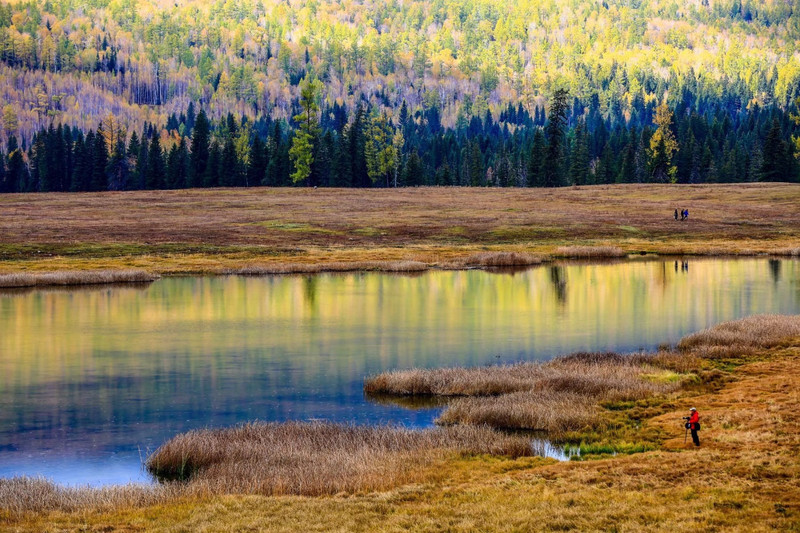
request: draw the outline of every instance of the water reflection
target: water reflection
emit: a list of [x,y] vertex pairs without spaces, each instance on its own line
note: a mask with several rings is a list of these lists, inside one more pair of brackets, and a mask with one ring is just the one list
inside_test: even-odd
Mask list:
[[685,334],[725,320],[762,312],[800,313],[800,268],[797,261],[745,260],[692,260],[691,271],[685,261],[653,261],[594,265],[578,263],[548,265],[521,272],[439,271],[417,276],[399,276],[374,273],[271,277],[167,278],[148,286],[0,293],[0,475],[45,474],[63,482],[110,482],[141,478],[140,457],[175,433],[198,427],[231,425],[244,420],[323,419],[363,423],[396,422],[414,426],[428,426],[439,412],[433,405],[417,410],[390,401],[368,401],[360,390],[363,376],[392,368],[474,365],[545,358],[577,350],[635,350],[677,340]]

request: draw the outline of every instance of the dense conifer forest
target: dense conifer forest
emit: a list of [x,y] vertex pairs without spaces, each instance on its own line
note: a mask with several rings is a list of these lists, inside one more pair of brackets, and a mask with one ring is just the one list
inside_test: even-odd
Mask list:
[[507,186],[553,186],[634,182],[695,183],[798,180],[800,145],[800,15],[791,2],[624,0],[521,1],[455,0],[393,2],[388,0],[263,1],[29,0],[0,3],[0,191],[85,191],[230,186],[286,186],[386,187],[428,185]]

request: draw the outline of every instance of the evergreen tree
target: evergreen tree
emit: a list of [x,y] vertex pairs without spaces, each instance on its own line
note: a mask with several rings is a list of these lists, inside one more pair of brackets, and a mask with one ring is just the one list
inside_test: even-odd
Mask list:
[[129,186],[128,182],[130,178],[130,169],[124,137],[122,135],[118,135],[108,166],[107,172],[108,178],[108,189],[115,191],[126,190]]
[[267,158],[267,148],[265,144],[261,139],[259,135],[256,134],[250,147],[250,151],[249,164],[247,170],[247,181],[248,185],[253,186],[261,185],[265,179],[268,161]]
[[760,171],[760,181],[793,181],[790,156],[788,144],[783,140],[781,127],[777,118],[773,120],[772,125],[763,143],[763,159]]
[[108,151],[103,133],[102,124],[98,129],[94,136],[94,145],[92,149],[92,164],[91,177],[89,185],[89,190],[94,191],[108,190],[108,178],[106,172],[109,159]]
[[557,89],[554,94],[551,102],[546,129],[547,141],[546,157],[543,166],[543,185],[547,187],[559,186],[563,183],[564,153],[563,145],[567,119],[568,101],[569,92],[565,89]]
[[147,189],[161,189],[165,187],[165,183],[166,175],[164,159],[160,143],[160,136],[156,132],[151,138],[148,150],[147,166],[145,184]]
[[585,185],[589,183],[589,155],[588,138],[585,127],[584,121],[580,121],[575,130],[575,138],[569,174],[570,174],[570,182],[575,185]]
[[545,181],[544,174],[544,161],[546,153],[546,145],[543,130],[539,127],[537,127],[534,134],[532,147],[530,152],[530,156],[528,162],[528,185],[538,187],[544,186]]
[[188,187],[194,187],[203,183],[209,158],[210,126],[205,112],[202,108],[196,118],[194,124],[191,147],[191,162],[189,176]]

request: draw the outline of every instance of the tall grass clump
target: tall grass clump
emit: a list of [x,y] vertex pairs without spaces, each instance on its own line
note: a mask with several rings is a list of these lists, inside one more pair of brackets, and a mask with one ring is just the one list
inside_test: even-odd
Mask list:
[[523,252],[498,251],[496,252],[483,252],[475,253],[463,258],[456,259],[441,265],[444,268],[454,269],[465,268],[488,268],[519,267],[537,265],[542,263],[543,259],[541,256]]
[[686,336],[679,342],[678,347],[680,351],[691,351],[703,357],[712,358],[738,357],[755,349],[775,347],[787,339],[800,336],[800,315],[756,315],[739,320],[722,323],[694,334]]
[[532,454],[530,443],[522,438],[503,435],[485,427],[438,428],[427,430],[413,430],[396,427],[369,427],[323,423],[254,423],[226,429],[192,431],[175,437],[163,445],[147,459],[146,465],[149,471],[160,478],[170,480],[187,480],[194,488],[203,487],[213,493],[237,493],[319,495],[382,489],[419,479],[422,469],[452,452],[474,454],[496,454],[518,457]]
[[311,264],[299,263],[255,264],[239,268],[225,270],[222,274],[235,275],[258,276],[265,275],[296,274],[312,274],[328,272],[348,272],[369,271],[392,272],[400,273],[405,272],[422,272],[430,269],[425,262],[405,260],[407,261],[366,261],[315,263]]
[[85,487],[65,487],[43,478],[22,476],[11,478],[0,478],[0,509],[15,515],[31,512],[37,513],[56,510],[67,512],[91,509],[97,510],[144,506],[165,502],[181,493],[181,488],[176,485],[167,485],[153,486],[138,484],[117,485],[97,488]]
[[593,259],[604,258],[621,258],[627,255],[621,248],[614,246],[566,246],[558,247],[554,255],[559,257],[574,258],[589,258]]
[[601,401],[623,401],[640,399],[679,388],[701,362],[690,355],[671,353],[621,355],[614,353],[577,353],[542,363],[534,362],[471,368],[415,369],[387,372],[365,379],[364,391],[371,396],[392,394],[400,396],[427,395],[454,397],[437,422],[444,425],[457,424],[484,424],[499,428],[515,428],[559,432],[576,430],[596,420],[596,404]]
[[125,283],[139,283],[152,282],[160,276],[140,270],[131,269],[129,270],[100,270],[22,273],[0,274],[0,288],[17,288],[47,286],[62,286]]

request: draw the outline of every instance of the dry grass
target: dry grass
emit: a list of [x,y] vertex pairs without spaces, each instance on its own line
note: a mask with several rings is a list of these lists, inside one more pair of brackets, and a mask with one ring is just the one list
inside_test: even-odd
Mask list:
[[627,252],[616,246],[563,246],[557,248],[554,255],[558,257],[573,258],[597,259],[614,258],[621,258],[627,256]]
[[780,345],[789,338],[800,337],[800,315],[757,315],[743,319],[723,323],[683,338],[678,345],[679,350],[693,352],[697,355],[710,359],[740,356],[760,348],[768,348]]
[[70,271],[0,274],[0,288],[17,288],[47,286],[66,286],[123,283],[139,283],[152,282],[160,276],[140,270],[89,270],[87,271]]
[[380,271],[393,273],[416,272],[422,272],[428,270],[429,266],[421,261],[370,261],[348,262],[335,262],[308,264],[297,263],[255,264],[235,269],[230,269],[223,271],[224,274],[257,276],[262,275],[291,274],[310,274],[328,272]]
[[[774,183],[739,185],[629,185],[549,189],[420,188],[391,190],[306,189],[302,188],[108,192],[102,193],[0,195],[3,215],[0,219],[0,272],[140,268],[157,273],[214,273],[256,265],[396,261],[428,257],[427,264],[465,261],[469,256],[486,252],[511,252],[546,257],[565,246],[571,256],[587,257],[571,246],[586,247],[593,258],[604,248],[619,248],[625,253],[652,252],[666,254],[745,254],[774,253],[796,249],[800,238],[800,185]],[[693,219],[684,224],[671,219],[675,204],[690,208]]]
[[168,485],[153,486],[140,484],[117,485],[99,488],[75,487],[66,487],[58,485],[46,479],[37,477],[17,477],[13,478],[0,478],[0,509],[16,515],[32,512],[37,513],[56,510],[67,512],[91,509],[99,510],[129,507],[140,507],[168,501],[176,497],[182,492],[180,487]]
[[448,269],[479,268],[495,268],[512,267],[529,266],[541,264],[544,260],[543,256],[522,252],[498,251],[496,252],[485,252],[475,253],[465,257],[461,257],[444,262],[439,265],[442,268]]
[[523,438],[505,436],[484,427],[467,427],[448,429],[415,430],[393,427],[370,427],[324,423],[291,423],[249,424],[229,429],[192,431],[172,438],[147,459],[147,468],[154,474],[165,479],[189,479],[192,486],[206,488],[213,493],[238,493],[319,495],[384,489],[417,480],[416,471],[449,453],[496,454],[516,457],[532,455],[530,443]]
[[383,373],[366,379],[364,389],[367,394],[465,396],[473,398],[457,399],[449,404],[437,422],[444,425],[457,424],[484,424],[499,428],[527,429],[555,433],[578,430],[599,420],[596,406],[599,401],[630,401],[676,390],[686,381],[694,378],[688,372],[696,370],[701,363],[693,354],[665,353],[655,354],[577,353],[547,362],[470,368],[414,369]]

